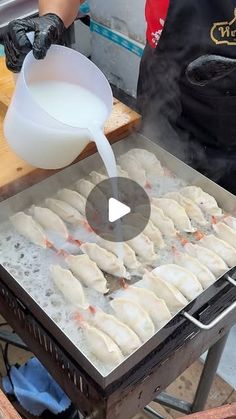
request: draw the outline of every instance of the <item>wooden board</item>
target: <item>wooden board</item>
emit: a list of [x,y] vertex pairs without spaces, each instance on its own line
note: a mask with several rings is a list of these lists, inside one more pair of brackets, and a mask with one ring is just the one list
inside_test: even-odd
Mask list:
[[0,391],[0,419],[21,419],[21,418],[13,407],[8,400],[1,390]]
[[[48,171],[34,168],[23,161],[9,148],[3,134],[3,121],[10,102],[14,87],[13,75],[6,69],[4,59],[0,57],[0,201],[5,199],[8,197],[13,195],[31,185],[38,182],[56,172],[54,171]],[[125,105],[115,99],[114,100],[113,112],[105,127],[105,133],[111,143],[114,143],[121,139],[126,137],[129,133],[138,127],[140,123],[140,115],[133,111]],[[89,155],[93,154],[96,150],[94,143],[90,143],[89,145],[80,156],[77,160],[81,160]]]
[[180,418],[181,419],[208,419],[235,419],[236,417],[236,403],[234,403],[230,405],[230,404],[209,410],[208,411],[200,412]]

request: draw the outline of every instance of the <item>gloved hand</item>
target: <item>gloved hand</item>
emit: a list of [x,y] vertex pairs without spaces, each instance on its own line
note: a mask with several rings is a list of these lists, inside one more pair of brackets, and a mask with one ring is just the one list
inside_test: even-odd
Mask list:
[[[3,36],[6,59],[6,64],[9,70],[16,72],[20,72],[25,57],[32,48],[35,59],[43,59],[51,45],[61,43],[62,41],[65,28],[63,21],[56,15],[52,13],[50,13],[40,17],[20,19],[10,22]],[[33,46],[31,44],[26,34],[33,31],[35,35]]]

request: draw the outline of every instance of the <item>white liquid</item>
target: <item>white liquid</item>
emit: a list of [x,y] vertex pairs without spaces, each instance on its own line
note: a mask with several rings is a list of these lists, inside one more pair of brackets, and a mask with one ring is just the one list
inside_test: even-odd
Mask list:
[[70,83],[58,81],[44,81],[40,82],[32,83],[29,86],[31,92],[34,98],[41,107],[51,116],[60,121],[73,127],[88,128],[93,124],[102,126],[106,119],[107,115],[107,108],[101,99],[88,90],[78,85]]
[[117,177],[117,173],[115,157],[111,147],[102,130],[107,116],[107,108],[103,101],[90,91],[79,85],[58,81],[41,81],[43,82],[31,83],[29,86],[31,92],[34,98],[41,107],[50,115],[61,122],[73,127],[84,128],[88,129],[97,146],[98,151],[104,163],[108,176],[113,177]]
[[[57,81],[41,81],[43,82],[32,83],[28,86],[35,100],[48,114],[63,123],[73,127],[84,128],[89,130],[92,138],[96,144],[98,151],[105,166],[108,176],[112,178],[118,177],[115,157],[112,149],[108,141],[103,132],[103,124],[105,123],[107,115],[107,108],[103,101],[90,91],[81,86],[65,82]],[[113,197],[118,199],[118,191],[117,182],[112,182]],[[118,243],[122,241],[122,231],[118,223],[116,230],[117,239]],[[122,254],[122,248],[119,244],[120,250],[120,259],[123,259]]]

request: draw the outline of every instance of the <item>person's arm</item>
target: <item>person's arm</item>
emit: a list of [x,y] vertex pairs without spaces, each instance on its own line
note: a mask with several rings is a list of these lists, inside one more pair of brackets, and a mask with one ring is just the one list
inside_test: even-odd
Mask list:
[[53,13],[60,17],[64,23],[65,27],[69,27],[73,22],[76,18],[80,5],[81,4],[82,4],[84,0],[39,0],[39,15],[42,16],[49,13]]

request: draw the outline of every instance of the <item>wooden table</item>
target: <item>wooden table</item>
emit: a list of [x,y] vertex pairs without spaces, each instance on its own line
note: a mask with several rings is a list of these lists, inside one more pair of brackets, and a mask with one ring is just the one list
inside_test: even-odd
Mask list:
[[[30,186],[56,172],[37,169],[31,166],[22,160],[9,148],[4,136],[2,127],[4,118],[9,105],[14,88],[14,83],[12,74],[6,69],[4,58],[0,58],[0,201],[22,190],[27,186]],[[105,132],[110,142],[114,143],[128,135],[133,130],[137,128],[140,122],[140,116],[125,105],[115,99],[114,100],[113,112],[105,128]],[[82,159],[96,151],[95,143],[90,143],[83,153],[79,156],[78,160]]]

